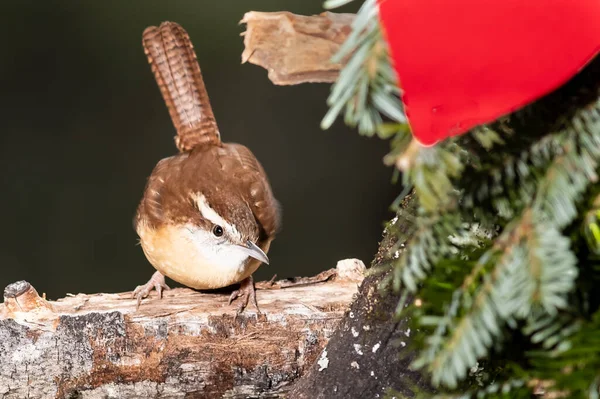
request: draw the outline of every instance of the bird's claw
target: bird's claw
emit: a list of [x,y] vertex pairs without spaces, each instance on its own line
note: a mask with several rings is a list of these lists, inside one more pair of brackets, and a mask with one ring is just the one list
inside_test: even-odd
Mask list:
[[164,276],[157,270],[146,284],[137,286],[132,293],[132,299],[137,299],[136,310],[139,309],[142,299],[146,298],[150,294],[152,290],[156,290],[159,299],[162,299],[163,290],[168,290],[171,288],[166,284]]
[[250,276],[242,281],[239,289],[233,291],[228,300],[228,305],[230,305],[235,299],[240,298],[240,302],[237,308],[236,313],[234,320],[247,308],[249,302],[251,301],[254,305],[257,311],[257,314],[262,314],[258,306],[254,284],[252,276]]

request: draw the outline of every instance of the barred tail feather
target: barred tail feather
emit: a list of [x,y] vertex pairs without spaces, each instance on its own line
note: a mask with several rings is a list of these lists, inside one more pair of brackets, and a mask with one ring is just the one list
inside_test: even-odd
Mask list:
[[177,133],[175,140],[177,147],[181,152],[188,151],[198,145],[209,144],[220,144],[220,135],[191,41],[186,31],[178,24],[171,22],[164,22],[158,27],[152,26],[147,28],[143,34],[143,46],[163,97],[165,101]]

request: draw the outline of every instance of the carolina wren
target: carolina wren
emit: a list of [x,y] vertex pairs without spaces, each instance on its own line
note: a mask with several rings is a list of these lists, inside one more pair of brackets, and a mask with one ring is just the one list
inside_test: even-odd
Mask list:
[[279,207],[262,166],[248,148],[239,144],[222,142],[192,44],[186,31],[178,23],[164,22],[158,27],[148,27],[143,34],[143,46],[176,130],[175,142],[180,153],[159,161],[149,178],[134,221],[134,225],[146,257],[157,271],[147,283],[136,288],[133,293],[139,304],[154,288],[162,298],[162,289],[168,289],[164,276],[195,289],[217,289],[241,282],[240,289],[232,293],[229,302],[238,297],[242,297],[238,313],[244,310],[250,299],[258,309],[252,275],[262,263],[269,263],[267,253],[280,225]]

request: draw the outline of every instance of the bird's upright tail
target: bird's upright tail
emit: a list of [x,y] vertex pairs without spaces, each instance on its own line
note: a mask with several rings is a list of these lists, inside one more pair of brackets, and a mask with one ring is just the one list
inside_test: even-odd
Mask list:
[[217,144],[221,142],[218,127],[211,107],[198,62],[190,39],[186,31],[178,23],[164,22],[159,27],[151,26],[144,30],[143,37],[143,46],[163,97],[165,101],[177,133],[175,140],[177,146],[180,151],[188,151],[198,145],[209,144]]

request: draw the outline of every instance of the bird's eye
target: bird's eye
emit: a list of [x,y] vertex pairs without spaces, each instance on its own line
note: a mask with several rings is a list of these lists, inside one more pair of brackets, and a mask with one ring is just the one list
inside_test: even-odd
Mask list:
[[224,232],[222,227],[218,225],[215,225],[212,230],[213,234],[217,237],[221,237],[222,236]]

